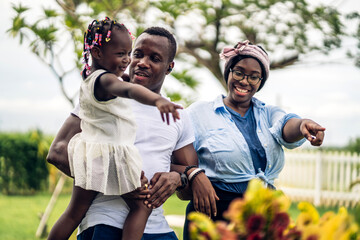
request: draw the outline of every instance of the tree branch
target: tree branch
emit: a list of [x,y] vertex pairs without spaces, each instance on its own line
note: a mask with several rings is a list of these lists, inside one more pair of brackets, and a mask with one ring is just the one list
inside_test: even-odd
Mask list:
[[283,68],[287,66],[293,65],[297,60],[298,62],[299,56],[298,54],[291,56],[287,58],[285,58],[281,60],[276,62],[272,62],[270,66],[271,69],[278,69]]

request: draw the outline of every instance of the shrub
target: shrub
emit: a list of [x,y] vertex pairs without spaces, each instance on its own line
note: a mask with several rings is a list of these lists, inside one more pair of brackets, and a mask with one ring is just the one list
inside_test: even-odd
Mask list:
[[32,193],[36,191],[45,189],[47,185],[48,169],[46,161],[46,157],[50,143],[50,139],[46,139],[42,133],[38,130],[34,130],[26,133],[0,133],[0,189],[2,193],[7,194]]

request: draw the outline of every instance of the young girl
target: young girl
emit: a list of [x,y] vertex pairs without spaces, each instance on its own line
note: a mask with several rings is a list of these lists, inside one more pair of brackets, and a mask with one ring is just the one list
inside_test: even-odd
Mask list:
[[[50,232],[49,239],[67,239],[80,223],[98,192],[108,195],[122,195],[140,188],[146,188],[140,183],[142,163],[139,153],[134,145],[136,128],[128,98],[131,98],[145,104],[157,106],[163,120],[169,122],[168,116],[171,111],[174,121],[180,117],[177,111],[181,106],[174,104],[157,94],[140,85],[130,83],[119,80],[130,62],[130,55],[132,47],[132,41],[131,34],[123,24],[119,24],[107,18],[99,22],[95,20],[90,24],[84,38],[84,51],[85,67],[82,74],[84,79],[80,91],[80,110],[81,126],[82,132],[74,136],[69,143],[68,152],[71,173],[75,180],[72,197],[68,207],[56,223]],[[122,236],[123,239],[141,239],[148,218],[151,212],[144,204],[142,200],[127,199],[123,197],[130,209],[128,216],[124,224]],[[88,63],[90,54],[92,62],[91,68]],[[142,176],[143,182],[147,180]]]

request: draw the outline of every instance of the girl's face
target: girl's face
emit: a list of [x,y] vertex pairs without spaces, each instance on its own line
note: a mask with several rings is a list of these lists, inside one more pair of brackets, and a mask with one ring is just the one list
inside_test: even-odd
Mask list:
[[236,63],[232,70],[238,73],[240,72],[247,75],[243,80],[239,81],[233,78],[233,74],[237,73],[230,72],[228,79],[228,83],[227,85],[228,89],[228,93],[227,100],[233,104],[234,106],[241,105],[244,107],[249,107],[251,102],[252,98],[257,91],[260,85],[261,81],[260,81],[254,85],[249,84],[248,79],[249,76],[257,76],[261,77],[262,72],[260,64],[256,60],[252,58],[245,58]]
[[102,68],[118,76],[122,76],[127,67],[131,61],[130,57],[132,48],[132,41],[130,36],[127,31],[122,31],[118,29],[113,29],[110,37],[110,41],[108,42],[103,41],[104,46],[101,49],[101,56],[98,61],[98,65]]

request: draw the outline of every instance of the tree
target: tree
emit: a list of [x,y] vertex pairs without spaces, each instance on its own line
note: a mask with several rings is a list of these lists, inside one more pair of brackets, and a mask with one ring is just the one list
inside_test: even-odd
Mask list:
[[[113,17],[121,11],[137,11],[135,7],[138,1],[120,1],[107,1],[100,5],[100,1],[56,0],[58,9],[43,9],[44,16],[30,23],[24,15],[31,9],[20,4],[18,5],[13,5],[13,10],[17,13],[13,20],[12,26],[8,31],[12,37],[19,37],[20,44],[28,43],[31,50],[40,60],[50,68],[59,82],[62,93],[73,107],[76,96],[71,96],[65,88],[64,83],[65,79],[71,72],[80,70],[82,66],[81,62],[82,52],[83,33],[85,32],[87,24],[91,19],[96,18],[101,12],[105,12],[107,16]],[[66,59],[62,54],[69,48],[74,52],[74,57],[72,67],[64,68],[65,62],[69,62],[70,59]],[[117,9],[109,6],[121,6]],[[83,12],[79,13],[82,8]]]
[[352,35],[356,40],[357,38],[357,50],[349,51],[348,54],[349,57],[354,59],[355,67],[356,65],[359,69],[360,67],[360,13],[356,12],[353,12],[346,15],[347,19],[354,21],[356,21],[357,26],[356,29],[355,33]]
[[[180,40],[179,56],[189,55],[194,58],[192,64],[196,66],[200,65],[206,67],[226,88],[221,68],[219,64],[219,53],[225,45],[233,45],[240,39],[247,39],[256,44],[261,44],[271,53],[270,57],[272,61],[271,69],[281,68],[291,65],[299,59],[299,55],[315,50],[326,53],[335,47],[339,47],[341,43],[340,37],[343,33],[339,12],[330,7],[309,5],[305,0],[252,0],[234,1],[229,0],[193,1],[176,0],[166,1],[155,1],[155,5],[163,13],[158,17],[172,28]],[[311,39],[312,35],[317,35],[317,39]],[[273,56],[281,56],[276,58]]]
[[[30,9],[21,5],[13,7],[17,14],[13,19],[13,24],[9,31],[12,37],[20,37],[20,44],[24,43],[24,38],[28,41],[33,52],[45,63],[50,67],[59,81],[63,94],[72,105],[75,97],[68,95],[64,88],[64,78],[72,71],[81,67],[80,60],[82,53],[82,35],[91,19],[103,18],[104,16],[119,19],[131,29],[135,29],[135,35],[139,35],[146,27],[154,25],[162,25],[175,33],[179,46],[177,60],[183,63],[180,70],[171,74],[184,85],[194,89],[198,82],[192,77],[194,69],[205,68],[226,88],[223,78],[222,69],[219,63],[219,54],[224,45],[233,45],[240,39],[248,39],[254,43],[263,45],[268,51],[272,60],[272,69],[285,67],[294,63],[299,59],[299,55],[315,50],[325,53],[340,45],[343,32],[343,26],[340,20],[340,14],[334,9],[328,6],[316,6],[310,5],[304,0],[212,0],[208,1],[166,0],[150,0],[146,1],[126,0],[108,0],[104,1],[76,0],[56,0],[58,10],[44,9],[44,18],[39,19],[33,23],[28,22],[23,13]],[[72,47],[76,54],[73,67],[66,71],[62,70],[62,62],[59,58],[59,54],[63,52],[64,47]],[[182,96],[177,92],[167,92],[173,100],[178,100]],[[312,38],[315,34],[316,40]]]

